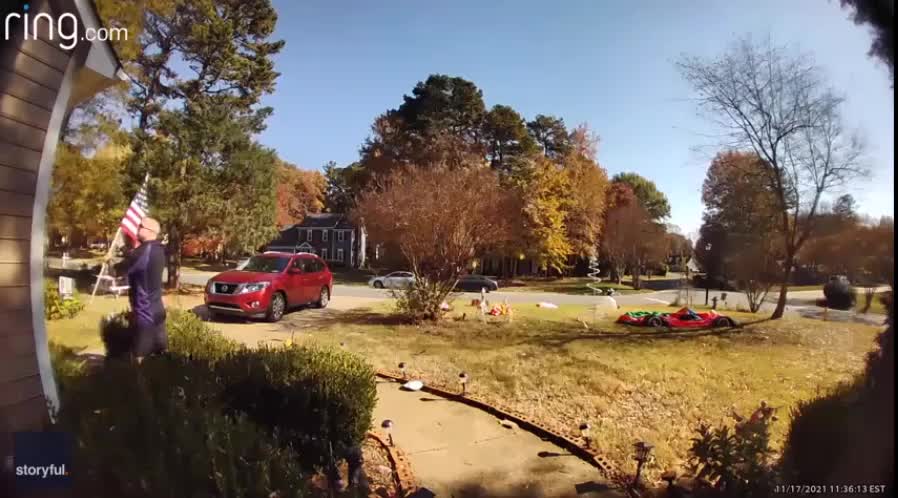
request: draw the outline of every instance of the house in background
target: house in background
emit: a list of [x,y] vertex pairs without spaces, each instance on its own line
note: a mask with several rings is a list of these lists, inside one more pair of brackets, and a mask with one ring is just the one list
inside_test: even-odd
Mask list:
[[333,266],[341,266],[349,268],[359,268],[364,266],[366,261],[366,235],[363,228],[354,226],[345,215],[337,213],[320,213],[306,215],[302,222],[290,226],[282,230],[279,237],[265,246],[265,250],[270,251],[314,253]]

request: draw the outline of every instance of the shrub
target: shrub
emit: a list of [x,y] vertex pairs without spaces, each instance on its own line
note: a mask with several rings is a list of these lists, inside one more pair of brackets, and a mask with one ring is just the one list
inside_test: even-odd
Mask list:
[[844,384],[831,393],[808,401],[800,401],[792,411],[792,417],[783,452],[782,464],[784,475],[789,479],[812,479],[804,482],[813,482],[822,484],[829,481],[829,477],[840,463],[840,458],[846,455],[863,424],[863,416],[860,411],[858,392],[859,386],[855,384]]
[[127,357],[131,354],[134,343],[134,333],[130,324],[129,313],[125,311],[122,312],[110,314],[102,318],[100,324],[100,333],[105,349],[107,358],[112,359]]
[[769,425],[777,418],[773,415],[774,410],[762,402],[760,406],[748,420],[733,414],[738,423],[732,428],[725,425],[716,428],[704,423],[697,428],[698,437],[694,438],[690,451],[689,462],[697,480],[707,484],[704,495],[743,497],[765,497],[771,494],[775,476],[771,463],[771,458],[775,452],[770,446],[770,436]]
[[223,336],[218,332],[212,329],[195,314],[190,312],[175,310],[170,312],[166,324],[169,351],[190,358],[206,362],[213,365],[226,356],[241,349],[241,345],[236,342]]
[[218,400],[221,389],[214,376],[204,365],[173,357],[149,357],[137,368],[129,363],[113,363],[68,385],[62,392],[62,407],[58,419],[59,429],[72,432],[78,441],[74,449],[73,496],[153,497],[162,496],[195,497],[236,496],[260,498],[309,496],[305,478],[297,465],[298,456],[277,437],[258,427],[241,414],[225,415]]
[[84,304],[80,302],[75,292],[69,299],[64,299],[59,292],[56,283],[52,281],[46,281],[44,294],[45,316],[46,320],[53,320],[69,318],[73,318],[84,309]]
[[76,379],[86,373],[86,362],[78,358],[77,352],[74,348],[67,347],[51,341],[48,344],[54,376],[60,389],[64,389],[68,382],[73,379]]
[[827,306],[834,309],[846,310],[854,308],[856,297],[855,291],[847,281],[833,278],[823,286],[824,295],[826,299]]
[[392,291],[392,295],[395,299],[395,304],[397,313],[411,322],[421,322],[427,320],[437,320],[444,314],[440,307],[450,294],[438,287],[424,283],[418,283],[407,289]]
[[264,347],[256,351],[245,350],[230,356],[219,363],[217,371],[225,384],[225,402],[233,409],[247,413],[254,421],[272,430],[276,429],[299,452],[304,468],[320,468],[329,465],[335,458],[345,454],[352,447],[360,445],[371,423],[373,410],[376,400],[376,390],[373,369],[360,358],[339,350],[292,347],[274,348]]

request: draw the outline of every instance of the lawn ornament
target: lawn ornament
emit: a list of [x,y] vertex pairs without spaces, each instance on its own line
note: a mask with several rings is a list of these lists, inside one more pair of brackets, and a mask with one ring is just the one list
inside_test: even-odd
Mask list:
[[649,311],[638,311],[625,313],[618,318],[617,322],[632,325],[656,327],[687,328],[731,327],[736,325],[736,321],[727,316],[719,314],[714,310],[698,313],[685,307],[674,313],[665,313]]

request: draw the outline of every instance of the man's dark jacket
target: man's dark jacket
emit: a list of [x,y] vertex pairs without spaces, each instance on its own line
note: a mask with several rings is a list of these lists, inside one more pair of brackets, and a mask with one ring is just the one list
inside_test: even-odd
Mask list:
[[127,271],[129,290],[129,297],[133,318],[133,324],[140,328],[148,327],[161,324],[165,319],[165,311],[162,300],[162,276],[165,263],[165,254],[164,249],[158,241],[149,241],[143,243],[129,254],[123,266]]

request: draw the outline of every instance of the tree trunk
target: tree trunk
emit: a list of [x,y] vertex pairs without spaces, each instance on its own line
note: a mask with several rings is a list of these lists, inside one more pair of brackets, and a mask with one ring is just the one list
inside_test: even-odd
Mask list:
[[169,240],[167,248],[167,270],[168,274],[167,279],[167,287],[171,289],[178,289],[179,285],[181,258],[181,247],[180,236],[177,230],[171,230],[169,234]]
[[787,298],[788,287],[791,276],[794,259],[794,255],[788,255],[785,262],[786,267],[784,273],[776,308],[771,316],[771,319],[781,319],[784,314]]

